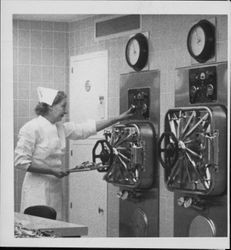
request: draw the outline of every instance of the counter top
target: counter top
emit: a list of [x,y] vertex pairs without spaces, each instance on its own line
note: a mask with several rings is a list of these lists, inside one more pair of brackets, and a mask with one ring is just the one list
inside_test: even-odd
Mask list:
[[68,222],[57,220],[48,219],[36,216],[33,216],[25,214],[15,212],[15,221],[16,223],[20,223],[25,227],[29,229],[43,230],[46,231],[51,230],[59,237],[78,237],[89,234],[88,233],[88,227],[83,225],[70,223]]

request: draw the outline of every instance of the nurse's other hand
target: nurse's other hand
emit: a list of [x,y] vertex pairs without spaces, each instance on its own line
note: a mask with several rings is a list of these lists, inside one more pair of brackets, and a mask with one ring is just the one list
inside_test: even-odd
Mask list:
[[54,176],[56,176],[58,178],[62,178],[68,175],[70,173],[59,169],[57,170],[53,169],[52,171]]

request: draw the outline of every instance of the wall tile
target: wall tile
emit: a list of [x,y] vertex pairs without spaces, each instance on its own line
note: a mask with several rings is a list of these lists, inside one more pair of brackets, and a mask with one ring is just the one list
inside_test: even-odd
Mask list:
[[54,32],[54,48],[65,48],[66,46],[66,33],[60,32]]
[[18,80],[18,67],[15,63],[13,66],[13,81],[16,85],[16,83]]
[[54,82],[56,83],[60,83],[58,82],[64,83],[65,77],[65,68],[63,67],[54,67]]
[[30,82],[28,81],[23,82],[25,81],[19,81],[21,82],[18,82],[17,86],[18,90],[20,88],[28,88],[28,90],[30,86]]
[[29,110],[29,119],[34,119],[32,118],[36,117],[35,110],[35,108],[38,103],[37,91],[36,90],[36,95],[33,95],[33,96],[29,102],[29,107],[30,105]]
[[31,21],[31,30],[41,30],[42,25],[42,21]]
[[21,29],[30,29],[30,26],[31,22],[26,20],[18,20],[18,28]]
[[14,48],[18,46],[18,29],[17,28],[13,28],[13,46]]
[[53,67],[51,66],[46,66],[44,67],[43,65],[42,70],[42,82],[51,82],[49,83],[53,82]]
[[54,56],[53,49],[42,49],[42,65],[53,65]]
[[39,48],[32,48],[31,51],[31,64],[34,65],[41,65],[42,63],[42,50]]
[[68,42],[69,46],[69,49],[71,49],[75,46],[74,41],[74,35],[75,33],[74,32],[70,32],[69,35],[69,44]]
[[31,47],[40,48],[42,47],[42,35],[41,31],[37,30],[39,31],[31,31]]
[[[16,81],[14,80],[13,80],[15,83],[13,90],[13,98],[16,99],[18,95],[18,89],[16,85]],[[14,113],[14,117],[15,116],[18,114]],[[15,112],[15,109],[14,110]]]
[[24,64],[28,65],[30,61],[30,52],[29,48],[19,48],[18,53],[18,62],[21,66],[22,63],[22,65]]
[[41,24],[41,29],[44,30],[49,31],[53,31],[54,27],[54,22],[44,21],[42,21]]
[[41,82],[42,73],[41,69],[43,68],[40,66],[31,66],[31,82]]
[[63,68],[66,64],[66,56],[65,49],[63,48],[59,48],[61,49],[54,49],[54,66],[63,66]]
[[28,117],[29,115],[29,101],[27,100],[18,100],[18,108],[17,106],[18,111],[18,113],[17,111],[19,117]]
[[29,93],[29,88],[20,88],[22,87],[18,88],[17,99],[24,99],[24,100],[28,99]]
[[30,45],[30,32],[27,30],[19,30],[18,37],[19,41],[18,39],[18,46],[21,47],[29,47]]
[[18,81],[24,81],[22,82],[29,81],[29,68],[30,67],[26,66],[19,65],[18,68],[18,72],[17,70],[18,76]]
[[67,31],[68,29],[68,23],[60,22],[54,22],[54,31]]
[[42,34],[42,48],[53,48],[53,32],[49,31],[51,32],[43,31]]

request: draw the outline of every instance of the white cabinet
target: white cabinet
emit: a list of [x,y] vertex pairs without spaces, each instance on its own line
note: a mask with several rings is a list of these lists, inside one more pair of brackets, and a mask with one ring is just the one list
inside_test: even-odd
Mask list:
[[[69,88],[70,103],[69,107],[70,121],[82,122],[89,118],[97,120],[103,119],[107,119],[107,104],[108,68],[108,60],[106,51],[101,51],[103,52],[92,53],[71,58],[70,67],[70,90]],[[88,226],[88,237],[107,237],[107,183],[102,179],[104,174],[95,170],[86,172],[70,173],[69,178],[69,222],[78,223]],[[92,161],[92,150],[97,140],[103,138],[102,132],[85,140],[70,141],[69,146],[69,168],[72,168],[85,161]]]

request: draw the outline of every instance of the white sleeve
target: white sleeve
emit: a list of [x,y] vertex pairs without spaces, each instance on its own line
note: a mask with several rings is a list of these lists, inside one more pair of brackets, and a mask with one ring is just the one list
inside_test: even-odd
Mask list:
[[76,124],[78,123],[71,122],[67,122],[63,124],[64,126],[65,134],[66,138],[74,140],[81,139],[85,139],[88,137],[97,133],[96,128],[96,121],[94,120],[88,120],[87,122]]
[[33,153],[35,148],[35,144],[36,140],[35,135],[35,130],[26,124],[20,129],[18,137],[18,141],[15,149],[14,166],[18,168],[27,171],[28,167],[31,165]]

